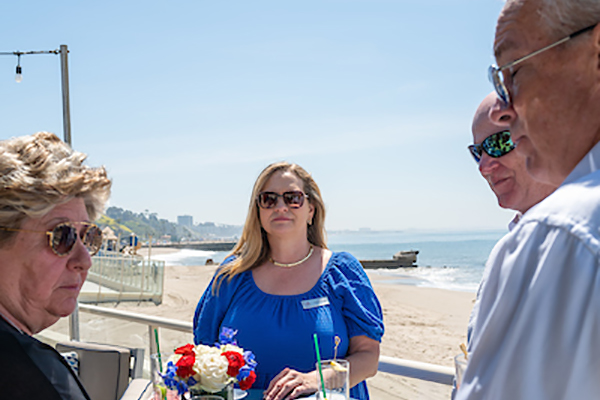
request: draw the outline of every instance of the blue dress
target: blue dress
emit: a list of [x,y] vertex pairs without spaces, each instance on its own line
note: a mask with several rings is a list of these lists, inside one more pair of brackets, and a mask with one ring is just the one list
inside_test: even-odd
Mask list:
[[[215,345],[222,326],[238,330],[236,338],[239,345],[246,350],[250,350],[255,354],[258,365],[256,370],[257,378],[253,388],[266,389],[273,378],[286,367],[305,373],[315,370],[316,358],[313,335],[318,334],[321,359],[334,358],[335,335],[342,339],[337,351],[337,358],[345,358],[350,337],[363,335],[380,342],[384,330],[381,306],[359,261],[347,252],[333,253],[324,271],[315,286],[306,293],[295,295],[275,295],[264,293],[255,284],[251,270],[237,275],[229,282],[224,278],[217,294],[212,293],[214,278],[199,301],[194,318],[194,340],[196,344]],[[350,396],[355,399],[365,400],[370,398],[364,381],[350,389]]]

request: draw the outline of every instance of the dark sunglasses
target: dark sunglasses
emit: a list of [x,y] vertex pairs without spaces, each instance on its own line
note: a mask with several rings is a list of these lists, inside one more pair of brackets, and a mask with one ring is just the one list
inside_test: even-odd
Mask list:
[[[49,246],[55,254],[61,257],[66,256],[72,252],[77,241],[78,236],[81,238],[82,242],[91,256],[95,255],[101,247],[102,243],[102,231],[97,225],[85,222],[65,222],[57,225],[50,231],[38,231],[4,227],[0,227],[0,230],[11,231],[16,231],[36,233],[43,233],[49,236]],[[82,225],[86,228],[79,234],[75,225]]]
[[483,151],[491,157],[498,158],[510,153],[515,147],[514,143],[512,141],[511,136],[509,131],[504,131],[495,133],[489,136],[480,144],[469,145],[468,148],[476,162],[479,163],[482,157]]
[[304,203],[305,196],[307,199],[309,195],[305,195],[302,191],[289,191],[280,194],[273,192],[261,192],[257,197],[257,202],[260,207],[264,209],[270,209],[276,206],[278,201],[278,197],[282,197],[285,204],[291,208],[300,208]]

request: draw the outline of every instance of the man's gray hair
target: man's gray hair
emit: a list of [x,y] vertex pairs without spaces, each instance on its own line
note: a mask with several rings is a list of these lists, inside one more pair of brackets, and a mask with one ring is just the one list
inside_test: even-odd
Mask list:
[[540,7],[539,12],[543,23],[552,37],[558,39],[569,35],[579,30],[594,24],[600,22],[600,1],[596,0],[540,0]]

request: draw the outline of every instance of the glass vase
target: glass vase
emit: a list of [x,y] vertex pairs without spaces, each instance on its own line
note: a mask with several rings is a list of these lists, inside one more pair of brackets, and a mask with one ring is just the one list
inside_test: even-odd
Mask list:
[[201,389],[197,389],[193,388],[190,390],[191,400],[234,400],[233,391],[233,383],[227,385],[224,389],[218,392],[213,393],[205,391]]

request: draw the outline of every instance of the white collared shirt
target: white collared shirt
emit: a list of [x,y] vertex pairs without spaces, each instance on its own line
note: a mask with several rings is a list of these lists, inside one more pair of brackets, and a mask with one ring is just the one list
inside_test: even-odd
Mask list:
[[526,213],[515,227],[494,247],[486,266],[478,303],[479,308],[469,345],[469,362],[461,387],[456,396],[457,400],[490,399],[532,400],[539,399],[600,399],[600,169],[600,144],[596,144],[555,192]]

